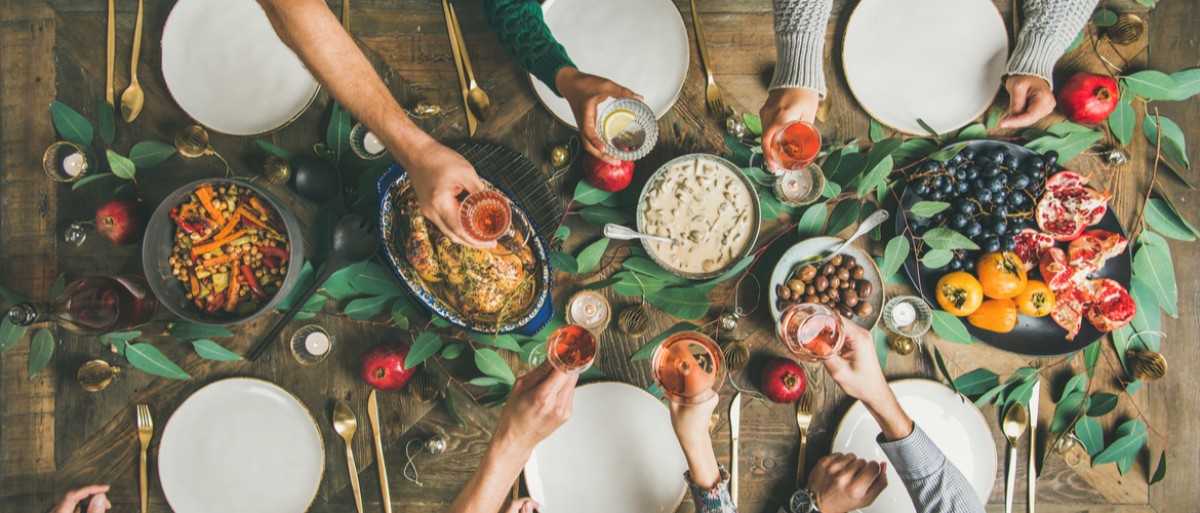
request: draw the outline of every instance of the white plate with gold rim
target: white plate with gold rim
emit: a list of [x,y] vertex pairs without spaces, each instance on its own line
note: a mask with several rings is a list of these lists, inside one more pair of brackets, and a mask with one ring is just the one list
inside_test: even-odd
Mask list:
[[[997,467],[997,448],[988,423],[976,407],[939,382],[910,378],[889,383],[901,406],[908,415],[961,472],[975,491],[981,502],[985,504],[995,482]],[[831,452],[849,453],[873,461],[888,461],[876,440],[882,429],[861,402],[854,402],[837,428]],[[902,513],[916,511],[893,463],[887,469],[888,485],[870,506],[857,511],[863,513]]]
[[526,467],[526,479],[533,499],[540,504],[542,513],[611,513],[615,512],[666,513],[674,512],[682,501],[686,488],[683,475],[687,465],[672,428],[668,410],[664,404],[645,390],[625,383],[605,382],[580,386],[575,392],[571,419],[539,444]]
[[843,48],[843,65],[850,89],[861,106],[878,121],[906,133],[927,135],[917,121],[919,117],[941,134],[959,128],[982,115],[998,93],[1008,56],[1008,38],[1004,22],[991,0],[862,0],[857,5],[847,25]]
[[158,475],[163,492],[174,513],[302,513],[308,509],[315,498],[323,475],[325,458],[322,437],[311,413],[295,396],[270,382],[251,378],[231,378],[209,384],[188,397],[167,420],[158,449]]
[[176,103],[197,122],[217,132],[234,135],[254,135],[269,132],[284,126],[305,111],[315,97],[319,87],[315,79],[298,58],[279,38],[263,10],[255,0],[179,0],[172,9],[164,25],[161,42],[163,79]]
[[[689,37],[678,9],[670,0],[547,0],[542,5],[546,25],[579,69],[583,72],[607,78],[640,94],[657,118],[661,118],[674,104],[678,98],[687,74],[690,57]],[[566,100],[553,93],[549,87],[530,75],[535,92],[541,103],[558,119],[567,125],[576,128],[575,118]]]

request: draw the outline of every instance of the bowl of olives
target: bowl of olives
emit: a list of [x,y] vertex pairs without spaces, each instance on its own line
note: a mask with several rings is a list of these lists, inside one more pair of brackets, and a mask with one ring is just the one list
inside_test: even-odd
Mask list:
[[799,242],[786,251],[772,272],[769,290],[769,300],[773,321],[778,323],[783,311],[792,304],[805,303],[817,303],[829,307],[861,327],[869,330],[877,324],[886,297],[880,274],[873,258],[860,248],[852,245],[826,261],[825,257],[845,240],[837,237],[816,237]]

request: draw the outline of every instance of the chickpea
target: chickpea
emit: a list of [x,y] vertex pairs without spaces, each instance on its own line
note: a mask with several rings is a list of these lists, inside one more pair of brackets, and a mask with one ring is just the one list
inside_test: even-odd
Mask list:
[[243,243],[240,248],[241,248],[242,251],[249,251],[251,247],[252,246],[248,243]]
[[214,199],[212,202],[213,207],[221,211],[224,207],[224,202],[218,199]]
[[263,271],[261,270],[259,270],[254,273],[257,278],[262,278],[263,276]]
[[179,268],[175,268],[172,270],[172,274],[176,276],[177,276],[180,274],[180,270]]
[[[250,252],[253,254],[258,254],[259,252],[258,248],[255,246],[256,247],[251,247]],[[252,239],[253,241],[253,238]]]

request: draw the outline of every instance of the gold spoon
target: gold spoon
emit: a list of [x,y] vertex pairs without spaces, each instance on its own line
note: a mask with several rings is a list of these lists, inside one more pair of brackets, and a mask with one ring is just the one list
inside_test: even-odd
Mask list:
[[468,106],[477,119],[481,121],[486,121],[489,115],[488,111],[490,107],[490,99],[486,92],[477,84],[469,58],[456,13],[451,4],[449,11],[454,24],[458,29],[455,34],[458,40],[458,45],[462,54],[462,61],[468,84],[468,93],[467,100]]
[[135,29],[135,34],[131,64],[131,83],[121,96],[121,108],[122,116],[125,122],[132,122],[140,113],[144,104],[144,93],[138,81],[137,71],[142,31],[143,9],[143,0],[139,0]]
[[1006,475],[1005,500],[1005,513],[1011,513],[1017,467],[1017,442],[1027,428],[1028,418],[1026,407],[1018,402],[1009,407],[1003,419],[1002,430],[1009,443],[1008,460]]
[[358,513],[363,513],[362,501],[357,470],[351,446],[352,440],[357,428],[357,419],[347,404],[340,400],[336,402],[333,414],[333,425],[336,432],[344,439],[346,446],[346,453],[351,484]]

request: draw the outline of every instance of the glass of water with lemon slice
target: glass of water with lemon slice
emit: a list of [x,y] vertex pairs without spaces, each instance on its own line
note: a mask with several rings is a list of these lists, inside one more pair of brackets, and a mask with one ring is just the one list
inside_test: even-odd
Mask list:
[[630,98],[623,98],[608,101],[600,106],[598,120],[597,132],[605,142],[607,153],[619,159],[627,161],[637,160],[648,154],[655,146],[658,136],[658,127],[656,118],[649,106],[638,100]]

